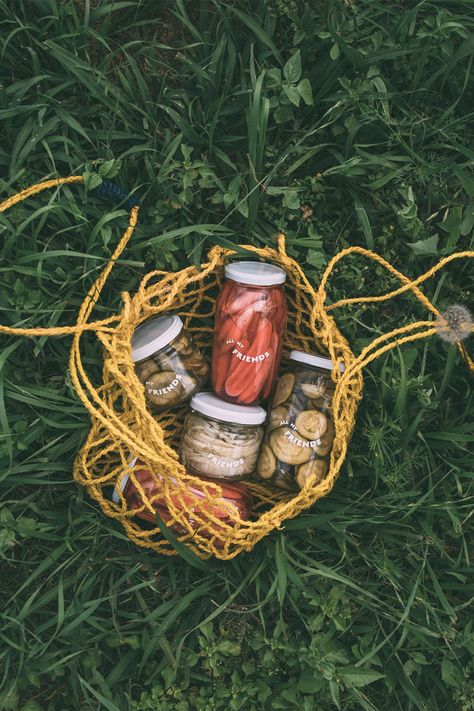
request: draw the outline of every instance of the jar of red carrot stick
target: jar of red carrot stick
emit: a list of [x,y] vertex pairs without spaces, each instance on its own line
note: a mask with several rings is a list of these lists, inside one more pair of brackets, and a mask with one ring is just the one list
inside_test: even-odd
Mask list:
[[[252,510],[252,496],[244,484],[236,483],[218,482],[221,487],[222,494],[213,503],[209,502],[205,483],[213,480],[202,477],[203,484],[189,485],[184,491],[178,492],[174,498],[175,506],[183,511],[183,517],[187,519],[192,528],[203,537],[213,539],[216,547],[222,547],[226,540],[220,523],[233,525],[237,517],[245,520],[249,518]],[[186,533],[187,529],[174,518],[167,504],[163,489],[160,483],[163,479],[160,475],[155,475],[135,458],[130,461],[130,471],[125,474],[115,488],[112,495],[113,502],[122,507],[122,511],[133,509],[138,518],[156,525],[157,516],[169,527],[178,533]],[[142,489],[152,509],[148,508],[142,494]],[[204,521],[208,516],[212,517],[207,525]]]
[[268,397],[277,376],[287,316],[287,306],[284,292],[285,272],[275,265],[260,262],[247,261],[231,263],[225,267],[226,280],[217,301],[212,362],[212,383],[216,394],[224,400],[243,405],[252,405]]

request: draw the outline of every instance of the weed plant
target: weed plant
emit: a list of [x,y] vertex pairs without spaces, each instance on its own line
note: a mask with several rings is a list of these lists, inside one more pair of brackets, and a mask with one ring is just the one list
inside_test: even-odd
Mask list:
[[[473,89],[474,11],[470,0],[381,1],[219,0],[0,0],[0,187],[4,197],[44,178],[85,173],[86,187],[64,187],[30,200],[1,215],[0,307],[2,324],[31,326],[73,323],[84,294],[107,260],[126,222],[127,209],[95,197],[93,187],[110,177],[144,206],[134,239],[112,273],[95,313],[98,318],[119,307],[121,291],[134,290],[148,268],[175,270],[191,262],[200,263],[213,243],[271,243],[278,229],[287,232],[289,250],[316,284],[328,259],[344,246],[359,245],[374,249],[413,278],[452,250],[473,249],[474,202]],[[71,479],[71,462],[88,429],[88,417],[73,391],[67,369],[69,339],[2,338],[0,361],[0,520],[1,590],[0,707],[8,711],[168,711],[261,710],[474,711],[472,535],[473,475],[472,381],[454,346],[435,340],[393,351],[368,367],[355,433],[342,474],[330,496],[243,555],[228,563],[161,557],[134,546]],[[381,332],[426,315],[408,295],[390,303],[343,309],[338,322],[356,352]],[[387,274],[358,258],[340,264],[328,298],[382,292],[394,286]],[[472,269],[460,262],[424,287],[439,309],[455,303],[470,304]],[[99,378],[102,355],[92,336],[87,338],[87,368]]]

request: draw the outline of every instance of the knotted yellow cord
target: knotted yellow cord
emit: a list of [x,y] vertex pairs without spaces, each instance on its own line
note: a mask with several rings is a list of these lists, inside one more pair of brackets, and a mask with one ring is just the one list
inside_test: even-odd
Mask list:
[[[138,455],[141,462],[151,471],[160,490],[160,503],[165,503],[183,533],[178,537],[204,559],[212,555],[226,560],[250,549],[264,536],[313,504],[332,489],[346,455],[363,386],[362,369],[379,356],[402,344],[423,339],[436,333],[435,321],[418,321],[393,330],[376,338],[356,357],[329,312],[342,306],[358,303],[381,302],[410,291],[437,320],[441,314],[418,287],[452,261],[474,257],[474,251],[459,252],[446,257],[417,279],[411,280],[374,252],[356,246],[343,250],[329,262],[317,291],[310,284],[299,264],[286,254],[284,235],[279,235],[277,248],[244,246],[259,257],[281,266],[288,275],[289,326],[285,341],[285,348],[327,352],[335,363],[345,363],[344,374],[336,367],[333,372],[336,387],[333,402],[335,436],[328,475],[320,484],[311,479],[297,495],[276,491],[264,483],[248,482],[255,501],[255,520],[245,521],[232,513],[232,524],[227,525],[208,512],[221,492],[219,484],[205,483],[186,473],[175,451],[186,407],[154,417],[147,409],[143,387],[136,376],[131,356],[131,337],[137,325],[150,317],[171,309],[178,312],[195,335],[198,344],[209,356],[216,294],[222,280],[223,268],[232,250],[218,246],[213,247],[201,268],[190,266],[176,273],[153,271],[144,277],[135,295],[122,294],[123,306],[119,314],[95,322],[88,319],[114,264],[125,248],[137,223],[138,207],[132,207],[127,228],[103,271],[90,289],[80,309],[75,325],[49,328],[13,328],[0,325],[0,333],[33,336],[73,336],[69,365],[72,381],[80,399],[91,415],[91,429],[74,463],[74,479],[86,487],[108,516],[121,522],[132,542],[168,555],[175,552],[157,526],[144,529],[137,518],[138,509],[130,509],[122,494],[118,505],[111,501],[111,491],[127,472],[144,499],[141,510],[154,511],[154,504],[135,477],[136,467],[129,467],[130,455]],[[399,288],[378,296],[351,297],[326,306],[326,289],[333,270],[341,259],[353,253],[375,261],[402,283]],[[80,349],[81,335],[92,330],[103,345],[104,357],[102,384],[97,387],[91,382],[83,366]],[[80,175],[41,182],[0,203],[0,212],[45,189],[84,181]],[[188,493],[189,484],[200,485],[206,507]],[[458,343],[458,347],[472,372],[474,365],[463,345]],[[191,510],[199,503],[199,513]]]

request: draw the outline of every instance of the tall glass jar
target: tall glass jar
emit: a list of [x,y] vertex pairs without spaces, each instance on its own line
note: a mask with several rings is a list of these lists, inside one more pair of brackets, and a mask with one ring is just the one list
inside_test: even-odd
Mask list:
[[148,321],[137,327],[132,337],[132,356],[137,374],[145,388],[145,395],[151,410],[158,412],[177,406],[189,400],[204,383],[208,375],[208,365],[200,351],[195,344],[189,332],[185,329],[179,315],[165,314]]
[[[319,482],[326,476],[334,437],[334,428],[331,415],[331,404],[335,386],[330,375],[334,363],[328,358],[293,350],[290,355],[290,370],[279,378],[273,397],[264,438],[257,466],[257,476],[282,489],[303,489],[308,481]],[[341,373],[345,367],[341,364]]]
[[263,423],[266,417],[266,411],[258,406],[246,407],[223,401],[211,393],[200,392],[193,397],[190,404],[191,409],[183,425],[180,453],[181,462],[191,474],[229,481],[233,481],[250,477],[255,471],[260,446],[263,436]]
[[287,316],[287,307],[284,292],[285,272],[275,265],[250,261],[232,263],[225,267],[226,280],[217,301],[212,362],[212,383],[215,393],[222,399],[242,405],[253,405],[269,396],[278,371]]

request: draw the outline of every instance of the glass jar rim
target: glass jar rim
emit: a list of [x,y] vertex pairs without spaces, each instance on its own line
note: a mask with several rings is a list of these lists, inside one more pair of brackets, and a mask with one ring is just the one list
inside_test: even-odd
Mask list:
[[210,392],[200,392],[193,396],[190,403],[191,409],[210,418],[225,422],[249,426],[262,425],[266,418],[266,411],[260,406],[249,406],[239,405],[225,401]]
[[[295,350],[292,350],[289,355],[290,360],[314,367],[332,371],[335,365],[330,358],[318,355]],[[342,374],[345,369],[345,365],[343,363],[339,363],[339,369]]]
[[132,337],[132,361],[137,362],[144,360],[163,348],[173,341],[183,329],[183,323],[179,315],[166,313],[140,324],[135,330]]
[[284,270],[273,264],[255,261],[237,261],[229,264],[225,266],[225,277],[242,284],[257,286],[274,286],[283,284],[286,280],[286,274]]

